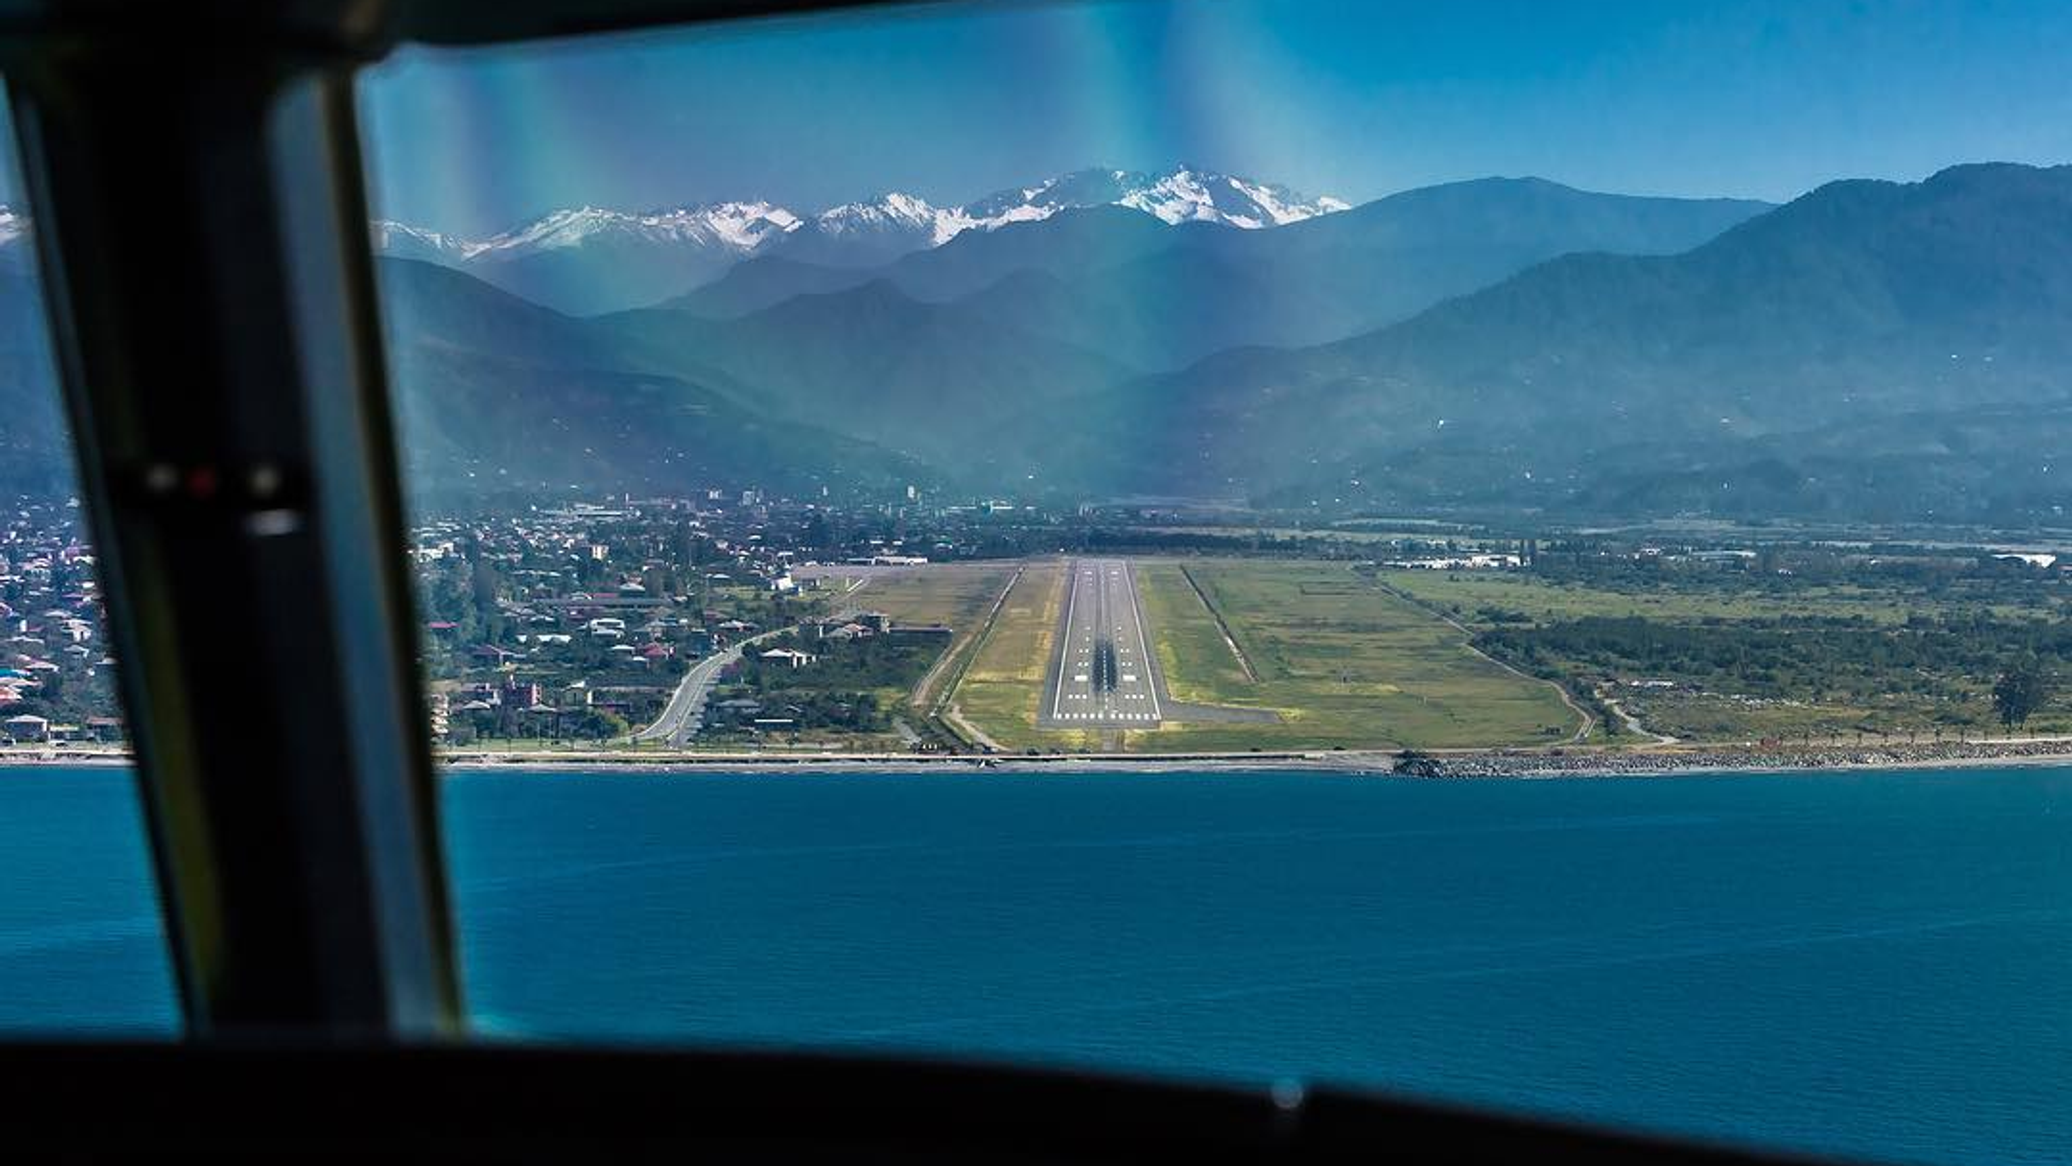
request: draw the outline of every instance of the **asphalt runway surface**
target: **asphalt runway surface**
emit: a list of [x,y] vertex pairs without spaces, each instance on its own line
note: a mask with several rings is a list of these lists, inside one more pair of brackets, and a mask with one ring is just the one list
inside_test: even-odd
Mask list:
[[1164,718],[1164,706],[1133,573],[1126,559],[1084,559],[1071,562],[1069,593],[1063,611],[1042,708],[1044,724],[1061,728],[1153,728]]

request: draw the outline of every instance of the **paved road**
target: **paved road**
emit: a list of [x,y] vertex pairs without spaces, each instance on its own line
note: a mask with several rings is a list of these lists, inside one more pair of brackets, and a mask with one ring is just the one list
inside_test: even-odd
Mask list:
[[[635,742],[658,740],[673,748],[682,748],[702,729],[703,715],[708,697],[720,674],[728,665],[740,659],[744,650],[793,629],[789,625],[765,631],[740,641],[694,664],[675,689],[663,711],[654,723],[634,733],[631,738]],[[835,618],[851,617],[862,608],[851,598],[868,584],[866,577],[843,594],[843,600]]]
[[653,724],[633,734],[633,741],[661,740],[671,748],[682,747],[700,731],[707,699],[721,672],[729,665],[740,659],[744,649],[791,629],[787,627],[764,632],[741,641],[694,664],[676,688],[664,710]]
[[1070,590],[1062,617],[1042,717],[1049,726],[1075,728],[1150,728],[1160,723],[1163,713],[1134,577],[1127,560],[1085,559],[1070,564]]

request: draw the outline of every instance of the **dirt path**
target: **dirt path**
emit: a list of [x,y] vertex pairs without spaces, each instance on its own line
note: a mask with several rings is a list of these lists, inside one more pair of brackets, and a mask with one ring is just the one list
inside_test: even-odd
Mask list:
[[953,732],[970,742],[995,752],[1008,752],[1005,748],[974,724],[965,718],[956,706],[953,704],[938,715],[940,721],[951,728]]
[[961,664],[976,652],[977,646],[990,631],[995,619],[1024,569],[1018,566],[1005,584],[986,615],[977,627],[960,633],[945,652],[916,685],[910,697],[910,706],[916,709],[927,709],[931,704],[937,688],[948,674],[955,670],[961,676]]
[[1179,569],[1206,611],[1210,614],[1225,642],[1248,681],[1257,684],[1259,677],[1235,639],[1232,632],[1220,611],[1209,599],[1187,566],[1181,565]]
[[1601,686],[1597,691],[1598,698],[1608,711],[1618,718],[1623,728],[1634,735],[1650,739],[1650,743],[1657,745],[1672,745],[1680,743],[1680,738],[1655,732],[1644,727],[1642,723],[1622,706],[1616,697],[1607,696]]
[[957,690],[970,666],[982,652],[1009,598],[1024,576],[1026,568],[1019,565],[1003,587],[976,633],[970,639],[967,650],[948,653],[922,681],[923,687],[942,682],[937,673],[949,670],[953,654],[955,658],[954,673],[928,714],[965,741],[996,751],[1005,751],[999,743],[963,716],[954,702]]

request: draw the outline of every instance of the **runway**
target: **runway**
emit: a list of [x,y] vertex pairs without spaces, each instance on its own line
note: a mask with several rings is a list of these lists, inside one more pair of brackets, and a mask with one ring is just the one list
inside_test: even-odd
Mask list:
[[1042,712],[1045,723],[1058,728],[1151,728],[1161,722],[1164,712],[1134,577],[1126,559],[1084,559],[1071,563],[1069,591],[1061,620]]

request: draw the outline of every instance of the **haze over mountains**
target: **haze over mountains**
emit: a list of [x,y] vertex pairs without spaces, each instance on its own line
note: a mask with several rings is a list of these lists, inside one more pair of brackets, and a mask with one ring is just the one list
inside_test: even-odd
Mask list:
[[[1555,255],[1590,246],[1661,252],[1687,248],[1766,208],[1761,203],[1598,196],[1535,180],[1487,180],[1403,194],[1352,210],[1257,230],[1109,205],[1065,210],[956,236],[875,268],[837,268],[770,254],[745,261],[711,285],[658,306],[589,319],[537,319],[488,294],[398,260],[385,265],[397,304],[467,297],[466,311],[396,308],[398,353],[437,351],[448,373],[463,351],[490,360],[667,377],[772,422],[835,434],[881,452],[845,464],[852,472],[873,466],[986,488],[1005,484],[994,472],[1029,434],[1055,431],[1064,417],[1029,423],[1031,411],[1083,407],[1081,397],[1132,384],[1235,343],[1309,344],[1386,323]],[[762,470],[764,480],[835,465],[806,442],[799,454]],[[640,422],[593,410],[597,446]],[[1012,480],[1072,483],[1069,466],[1021,467]],[[460,334],[442,323],[455,317],[497,323]],[[618,474],[659,470],[648,459],[615,461]],[[716,429],[705,448],[739,448]]]
[[1347,204],[1331,197],[1309,198],[1280,186],[1183,167],[1162,174],[1091,168],[996,193],[961,206],[938,207],[915,195],[893,192],[811,214],[764,201],[733,201],[635,213],[588,207],[558,210],[486,240],[463,240],[387,219],[375,223],[375,245],[381,254],[453,265],[508,291],[572,314],[585,315],[649,305],[710,280],[744,258],[765,254],[835,268],[870,268],[942,244],[966,232],[1044,220],[1061,211],[1098,206],[1122,206],[1168,223],[1207,222],[1248,229],[1276,226],[1346,209]]
[[2054,454],[2072,437],[2072,167],[1957,166],[1920,183],[1836,181],[1785,205],[1598,195],[1538,180],[1481,180],[1408,192],[1353,208],[1249,226],[1112,204],[1024,208],[1027,219],[959,230],[874,264],[816,262],[762,242],[706,282],[651,306],[581,319],[490,286],[462,264],[387,257],[380,264],[413,485],[453,498],[497,488],[683,489],[715,480],[778,487],[912,483],[970,491],[1045,491],[1060,499],[1150,496],[1229,500],[1343,512],[1451,507],[1625,517],[1667,513],[2049,522],[2072,499]]
[[[65,425],[55,377],[44,336],[47,323],[33,279],[21,259],[17,229],[0,242],[0,488],[47,497],[71,492]],[[14,227],[21,221],[12,213],[0,209],[0,220]]]
[[379,271],[401,427],[412,485],[444,499],[506,491],[566,491],[573,485],[688,489],[699,483],[752,481],[794,489],[817,483],[886,485],[926,474],[925,468],[834,432],[770,419],[768,412],[738,403],[754,396],[747,386],[687,364],[670,374],[642,369],[615,351],[609,337],[580,321],[515,297],[458,271],[412,260],[379,260]]
[[862,272],[767,255],[662,306],[577,322],[585,360],[684,379],[773,422],[834,434],[972,489],[1051,485],[1067,496],[1182,496],[1340,509],[1437,505],[1637,513],[1825,514],[1963,518],[2047,511],[2060,495],[2046,465],[2072,407],[2072,169],[1957,167],[1922,183],[1837,182],[1785,205],[1620,198],[1529,180],[1488,180],[1422,190],[1266,231],[1164,221],[1109,206],[969,234]]
[[2065,466],[2055,465],[2072,415],[2072,167],[1989,165],[1951,168],[1922,183],[1835,182],[1674,257],[1566,255],[1396,325],[1323,346],[1291,351],[1234,351],[1105,396],[1098,408],[1170,417],[1174,424],[1146,426],[1133,466],[1162,466],[1155,478],[1115,465],[1120,482],[1191,493],[1237,484],[1247,496],[1535,506],[1588,506],[1604,513],[1838,514],[1965,518],[2059,505]]
[[1172,368],[1217,350],[1244,344],[1318,344],[1400,319],[1450,296],[1475,290],[1544,259],[1581,249],[1652,255],[1689,249],[1770,205],[1740,200],[1680,200],[1592,194],[1536,179],[1488,179],[1420,189],[1271,230],[1235,231],[1199,221],[1169,225],[1117,208],[1091,208],[1050,221],[1042,230],[999,230],[914,254],[877,269],[828,269],[777,255],[747,259],[718,280],[659,306],[719,319],[735,319],[800,294],[834,292],[882,279],[918,301],[961,301],[979,315],[1020,325],[1096,349],[1147,371]]

